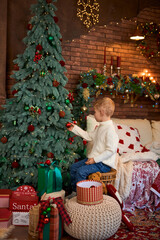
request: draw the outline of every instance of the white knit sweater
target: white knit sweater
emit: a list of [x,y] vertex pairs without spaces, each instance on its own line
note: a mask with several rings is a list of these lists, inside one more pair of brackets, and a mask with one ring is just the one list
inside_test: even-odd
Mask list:
[[115,130],[112,120],[109,120],[104,122],[100,122],[99,126],[92,132],[89,132],[85,131],[76,125],[74,127],[72,131],[73,132],[77,135],[88,141],[93,141],[93,146],[91,152],[86,156],[89,158],[94,158],[95,163],[101,162],[115,169],[116,169],[116,158],[118,142],[118,136]]

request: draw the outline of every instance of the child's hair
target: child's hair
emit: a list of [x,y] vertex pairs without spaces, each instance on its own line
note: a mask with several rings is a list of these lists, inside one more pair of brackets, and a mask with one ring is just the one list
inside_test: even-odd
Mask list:
[[112,116],[114,112],[115,108],[115,104],[114,101],[107,97],[103,97],[103,98],[97,100],[94,105],[94,109],[100,110],[104,110],[105,115],[108,116]]

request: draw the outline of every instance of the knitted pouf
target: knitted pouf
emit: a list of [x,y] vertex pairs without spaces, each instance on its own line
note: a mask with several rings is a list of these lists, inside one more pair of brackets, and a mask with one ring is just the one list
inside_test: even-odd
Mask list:
[[65,223],[64,228],[65,230],[68,234],[77,239],[84,240],[104,240],[110,237],[115,234],[119,227],[121,223],[122,214],[121,213],[121,209],[117,201],[113,198],[109,196],[105,195],[103,195],[103,201],[101,204],[93,205],[87,206],[89,205],[84,205],[77,203],[77,197],[74,197],[66,202],[65,207],[72,221],[72,222],[68,227]]

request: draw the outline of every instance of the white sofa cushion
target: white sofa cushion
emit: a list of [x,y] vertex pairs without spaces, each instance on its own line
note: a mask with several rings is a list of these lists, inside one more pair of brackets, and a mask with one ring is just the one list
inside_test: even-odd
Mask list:
[[[121,124],[126,125],[130,127],[137,128],[139,132],[140,136],[140,141],[142,145],[145,145],[151,142],[152,142],[152,130],[151,125],[149,120],[145,119],[124,119],[112,118],[113,122],[115,122],[117,124]],[[88,115],[87,118],[87,131],[89,132],[93,131],[96,125],[99,125],[99,123],[95,120],[94,115]],[[159,131],[159,140],[160,138],[160,129]],[[159,121],[159,125],[160,127],[160,123]],[[156,136],[156,132],[154,135]]]
[[120,124],[122,124],[126,125],[130,127],[137,128],[139,132],[140,136],[140,141],[142,145],[146,145],[147,143],[152,142],[152,130],[151,125],[149,120],[145,119],[124,119],[112,118],[113,122]]
[[153,140],[155,142],[159,142],[160,144],[160,121],[156,121],[152,120],[151,123],[152,128]]

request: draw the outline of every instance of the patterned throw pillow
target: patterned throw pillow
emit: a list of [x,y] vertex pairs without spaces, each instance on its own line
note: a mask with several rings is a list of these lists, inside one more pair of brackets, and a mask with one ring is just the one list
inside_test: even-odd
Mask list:
[[128,153],[143,152],[150,151],[147,149],[141,144],[140,139],[140,135],[137,129],[132,127],[126,126],[128,125],[118,124],[114,123],[115,129],[117,133],[119,138],[119,142],[117,151],[119,154]]

